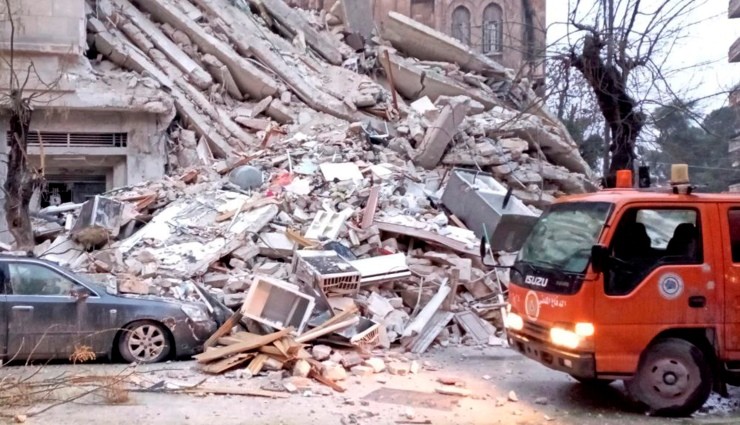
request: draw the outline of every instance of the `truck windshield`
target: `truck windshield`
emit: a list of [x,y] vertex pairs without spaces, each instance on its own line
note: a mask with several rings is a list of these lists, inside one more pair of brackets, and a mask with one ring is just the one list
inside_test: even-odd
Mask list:
[[556,270],[567,273],[584,273],[590,260],[591,248],[597,242],[606,221],[612,208],[612,204],[599,202],[574,202],[553,205],[540,219],[536,224],[520,252],[518,260],[534,267]]

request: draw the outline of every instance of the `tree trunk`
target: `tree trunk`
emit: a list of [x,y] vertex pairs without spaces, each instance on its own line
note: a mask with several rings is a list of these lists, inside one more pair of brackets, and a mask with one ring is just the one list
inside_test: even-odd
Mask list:
[[626,80],[626,75],[615,66],[605,64],[601,55],[601,51],[604,45],[597,34],[590,34],[585,37],[583,50],[579,55],[572,51],[570,57],[570,65],[579,70],[594,91],[602,114],[609,126],[612,138],[609,148],[612,154],[606,181],[608,187],[613,187],[617,170],[634,170],[635,146],[636,140],[644,124],[644,115],[639,109],[635,100],[627,93]]
[[14,99],[15,108],[10,111],[10,127],[11,139],[9,143],[9,151],[7,173],[7,177],[4,184],[5,198],[4,205],[8,229],[13,237],[17,250],[32,250],[35,244],[29,213],[29,206],[34,189],[35,179],[29,171],[27,159],[27,139],[31,118],[31,111],[26,102],[21,99]]

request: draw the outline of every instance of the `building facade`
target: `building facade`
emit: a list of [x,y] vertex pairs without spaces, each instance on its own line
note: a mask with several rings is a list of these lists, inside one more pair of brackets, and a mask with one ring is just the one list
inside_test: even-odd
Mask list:
[[[733,167],[740,167],[740,128],[736,131],[736,136],[729,142],[729,152],[733,160]],[[738,24],[740,24],[740,0],[730,0],[728,8],[728,19],[737,19]],[[729,103],[740,115],[740,83],[734,87],[729,96]],[[731,46],[728,53],[729,62],[740,62],[740,37]],[[730,186],[730,191],[735,192],[740,192],[740,183]]]
[[[544,62],[546,43],[546,7],[545,0],[364,0],[371,3],[375,25],[380,28],[390,11],[398,12],[457,39],[478,52],[485,54],[521,75],[536,81],[544,81],[545,69]],[[327,11],[336,10],[335,5],[339,0],[292,0],[291,4],[301,7],[323,9]],[[348,1],[343,4],[352,4]]]
[[[52,202],[79,202],[109,189],[163,176],[167,160],[166,147],[166,130],[174,114],[174,106],[168,94],[143,82],[139,76],[121,71],[95,69],[86,55],[86,0],[11,0],[10,12],[4,4],[0,8],[0,55],[4,60],[0,61],[0,99],[10,91],[9,76],[14,72],[22,82],[29,77],[24,89],[24,97],[33,97],[28,151],[30,164],[44,175],[46,182],[40,197],[42,207]],[[0,157],[7,155],[8,145],[13,142],[8,127],[8,112],[0,106]],[[6,176],[5,162],[0,160],[0,175]],[[11,46],[11,20],[15,27],[14,38]],[[11,48],[13,53],[13,67],[9,67]]]

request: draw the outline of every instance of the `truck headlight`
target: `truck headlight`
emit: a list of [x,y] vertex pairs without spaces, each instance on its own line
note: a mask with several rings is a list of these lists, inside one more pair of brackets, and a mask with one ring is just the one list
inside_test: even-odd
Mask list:
[[191,305],[183,304],[180,309],[192,320],[198,322],[212,320],[208,314],[204,309],[200,307],[195,305]]
[[510,312],[506,316],[504,321],[505,323],[505,327],[512,330],[517,331],[521,330],[524,326],[524,322],[521,316],[515,313]]
[[577,336],[584,337],[589,337],[593,336],[595,332],[595,326],[591,323],[576,323],[575,328],[575,332]]
[[561,328],[557,327],[553,327],[550,331],[550,338],[552,343],[556,345],[571,349],[574,349],[578,347],[581,341],[581,337],[575,332]]

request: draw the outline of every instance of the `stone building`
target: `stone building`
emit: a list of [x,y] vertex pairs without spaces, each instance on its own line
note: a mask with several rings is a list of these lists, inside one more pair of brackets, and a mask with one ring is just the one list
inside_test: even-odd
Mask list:
[[[390,10],[401,13],[437,30],[452,36],[477,51],[485,54],[522,75],[527,76],[532,80],[544,83],[544,53],[546,45],[546,7],[545,0],[342,0],[343,4],[350,5],[358,2],[370,2],[370,7],[362,5],[363,9],[372,10],[376,26],[382,25]],[[322,8],[327,11],[338,10],[333,6],[340,0],[293,0],[294,5],[311,8]],[[352,12],[345,11],[348,16]]]
[[[740,25],[740,0],[729,0],[728,15],[730,19],[738,19],[738,25]],[[740,62],[740,38],[739,38],[730,46],[728,54],[730,62]]]
[[[96,52],[87,52],[86,33],[86,6],[84,0],[11,0],[10,15],[4,4],[0,7],[0,66],[0,156],[5,156],[10,142],[7,110],[2,109],[2,100],[9,92],[9,73],[14,72],[22,83],[29,75],[23,97],[33,97],[29,144],[29,163],[44,174],[47,184],[41,196],[41,207],[53,201],[78,202],[108,189],[164,176],[167,158],[165,132],[174,115],[174,106],[170,96],[153,86],[144,84],[140,77],[117,70],[96,69],[86,55],[96,56]],[[6,176],[5,161],[0,161],[0,175]],[[11,46],[11,22],[15,25],[14,39]],[[13,67],[9,67],[11,48],[13,52]]]

